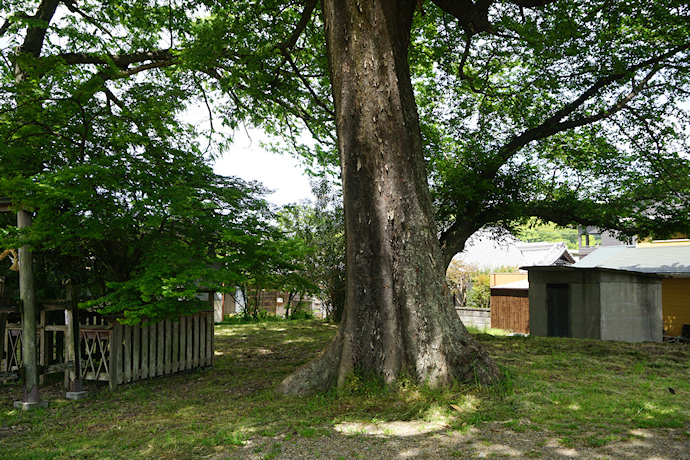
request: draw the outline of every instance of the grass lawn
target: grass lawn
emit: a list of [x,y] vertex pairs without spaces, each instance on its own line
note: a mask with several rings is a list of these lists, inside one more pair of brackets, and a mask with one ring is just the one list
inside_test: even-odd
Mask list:
[[[506,374],[506,381],[496,386],[459,385],[439,391],[403,382],[397,392],[353,378],[344,389],[309,398],[285,398],[272,393],[276,385],[295,368],[319,352],[335,333],[335,327],[318,321],[285,321],[252,324],[216,326],[215,368],[122,385],[114,394],[101,384],[86,382],[86,389],[95,391],[87,400],[66,401],[60,382],[47,383],[41,395],[51,403],[47,409],[25,412],[13,409],[13,401],[20,399],[21,389],[17,383],[0,386],[0,458],[289,458],[290,449],[314,443],[313,453],[303,458],[352,458],[351,451],[330,457],[324,443],[369,443],[379,443],[402,458],[423,458],[402,453],[404,427],[440,445],[452,441],[457,444],[445,451],[447,456],[460,458],[496,442],[481,434],[500,429],[503,436],[529,440],[529,448],[490,451],[488,457],[554,458],[556,452],[602,452],[601,458],[613,458],[607,447],[643,442],[646,435],[664,436],[671,444],[690,445],[690,346],[675,344],[633,344],[570,339],[514,337],[477,333]],[[361,454],[363,458],[386,458],[391,454],[378,456]]]

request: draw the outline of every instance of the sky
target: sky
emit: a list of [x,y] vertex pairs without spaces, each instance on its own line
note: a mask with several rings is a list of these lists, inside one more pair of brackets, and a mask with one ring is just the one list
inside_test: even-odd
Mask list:
[[[216,159],[214,163],[214,171],[218,174],[228,176],[236,176],[248,181],[253,180],[261,182],[267,189],[275,191],[265,198],[270,202],[279,206],[298,202],[304,199],[313,199],[311,188],[303,167],[298,160],[287,154],[283,155],[272,153],[261,147],[262,141],[268,143],[271,139],[262,130],[242,127],[234,131],[229,131],[217,118],[214,122],[215,136],[229,136],[234,140],[230,148],[225,148],[222,156]],[[201,106],[192,105],[181,115],[181,120],[192,125],[201,130],[206,130],[210,127],[208,110]],[[202,148],[207,144],[208,140],[200,138],[199,143]]]
[[235,133],[233,146],[225,152],[223,156],[216,161],[214,167],[215,172],[219,174],[237,176],[246,180],[256,180],[262,182],[268,189],[276,191],[267,196],[267,200],[279,206],[313,198],[308,179],[304,172],[303,166],[293,156],[276,154],[263,149],[260,144],[265,137],[261,131],[255,130],[249,131],[249,137],[243,129]]

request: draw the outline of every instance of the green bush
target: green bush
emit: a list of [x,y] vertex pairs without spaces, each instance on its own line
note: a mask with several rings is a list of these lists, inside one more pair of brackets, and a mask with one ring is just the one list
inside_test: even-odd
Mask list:
[[289,317],[290,320],[311,320],[315,318],[313,312],[310,310],[295,310]]

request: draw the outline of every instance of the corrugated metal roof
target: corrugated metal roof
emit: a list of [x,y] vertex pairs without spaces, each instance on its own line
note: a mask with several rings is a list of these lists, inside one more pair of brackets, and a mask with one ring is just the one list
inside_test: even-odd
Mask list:
[[608,260],[622,251],[630,247],[624,246],[608,246],[598,248],[593,251],[585,257],[584,257],[574,264],[575,267],[586,268],[594,268],[599,267]]
[[600,248],[573,265],[579,268],[603,268],[632,271],[646,273],[671,274],[690,274],[690,245],[687,246],[653,247],[640,247],[636,248],[626,247],[612,247]]
[[489,232],[476,232],[468,241],[464,250],[455,256],[455,259],[480,269],[498,269],[502,267],[519,267],[525,265],[554,265],[559,259],[571,263],[575,262],[567,250],[566,244],[562,242],[556,243],[524,243],[514,236],[509,234],[503,235],[498,239]]

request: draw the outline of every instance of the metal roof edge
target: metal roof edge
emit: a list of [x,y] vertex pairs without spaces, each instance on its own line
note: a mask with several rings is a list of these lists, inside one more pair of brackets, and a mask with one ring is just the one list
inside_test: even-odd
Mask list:
[[538,269],[542,271],[598,271],[625,274],[639,275],[657,278],[669,278],[668,273],[655,273],[627,270],[599,267],[577,267],[573,265],[567,266],[551,265],[553,266],[530,266],[520,267],[520,269],[528,271],[532,269]]

